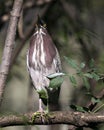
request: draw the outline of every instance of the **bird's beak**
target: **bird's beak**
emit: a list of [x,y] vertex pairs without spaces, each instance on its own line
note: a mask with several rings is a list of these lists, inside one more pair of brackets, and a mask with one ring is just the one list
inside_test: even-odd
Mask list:
[[37,24],[36,25],[37,29],[39,29],[43,26],[44,27],[46,27],[46,25],[42,19],[41,19],[39,15],[38,14],[37,20]]
[[40,20],[39,14],[37,17],[37,22],[35,26],[37,31],[38,30],[39,30],[41,25]]
[[42,25],[42,21],[39,15],[38,14],[37,22],[37,26],[39,29]]

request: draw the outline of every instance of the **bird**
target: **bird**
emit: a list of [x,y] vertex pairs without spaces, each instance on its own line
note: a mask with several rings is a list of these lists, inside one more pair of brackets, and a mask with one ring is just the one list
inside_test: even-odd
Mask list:
[[43,111],[44,113],[43,104],[47,106],[47,110],[48,108],[48,103],[57,103],[59,96],[60,91],[60,87],[53,89],[49,89],[49,87],[51,80],[51,76],[53,80],[54,74],[56,78],[58,74],[59,76],[62,69],[61,66],[61,62],[58,50],[57,49],[49,33],[48,33],[46,25],[40,17],[38,15],[38,19],[35,27],[35,31],[30,40],[30,42],[27,54],[27,66],[33,85],[35,89],[39,95],[39,109],[38,111],[42,113]]

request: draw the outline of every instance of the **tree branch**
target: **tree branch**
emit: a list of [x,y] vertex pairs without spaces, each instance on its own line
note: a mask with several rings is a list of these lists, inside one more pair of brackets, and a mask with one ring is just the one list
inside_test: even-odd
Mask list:
[[5,41],[5,45],[2,58],[2,62],[0,68],[0,104],[1,104],[3,96],[5,85],[5,81],[6,81],[9,70],[11,60],[12,54],[14,48],[14,44],[16,31],[17,24],[19,15],[20,15],[21,7],[22,9],[23,0],[16,0],[14,1],[13,10],[11,11],[11,15],[9,25],[7,32],[6,40]]
[[44,117],[44,121],[43,123],[40,117],[37,117],[33,120],[35,121],[32,121],[33,113],[29,113],[18,115],[1,116],[0,119],[0,127],[4,127],[18,125],[45,125],[60,124],[64,124],[73,125],[79,127],[91,127],[97,125],[99,123],[104,123],[104,114],[98,113],[86,113],[76,112],[66,111],[60,112],[62,111],[56,111],[58,112],[53,112],[49,113],[49,117],[45,118]]

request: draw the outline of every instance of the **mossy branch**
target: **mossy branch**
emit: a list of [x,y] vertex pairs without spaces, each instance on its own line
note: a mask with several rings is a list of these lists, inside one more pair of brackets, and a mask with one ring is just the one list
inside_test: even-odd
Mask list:
[[44,122],[42,122],[41,117],[36,117],[33,122],[32,119],[34,113],[29,113],[17,115],[1,116],[0,119],[0,127],[14,126],[19,125],[49,125],[60,124],[64,124],[73,125],[79,127],[92,127],[98,124],[103,123],[104,123],[104,114],[100,113],[83,113],[79,112],[63,111],[59,111],[57,112],[58,111],[49,113],[49,117],[48,115],[47,118],[44,119]]

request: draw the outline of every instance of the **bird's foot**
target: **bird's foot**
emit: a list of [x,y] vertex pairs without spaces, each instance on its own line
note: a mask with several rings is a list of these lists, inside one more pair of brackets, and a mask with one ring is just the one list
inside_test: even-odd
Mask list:
[[35,120],[35,119],[40,118],[43,123],[47,122],[48,123],[50,119],[50,115],[49,115],[48,111],[38,111],[34,113],[32,117],[32,122],[36,121]]

